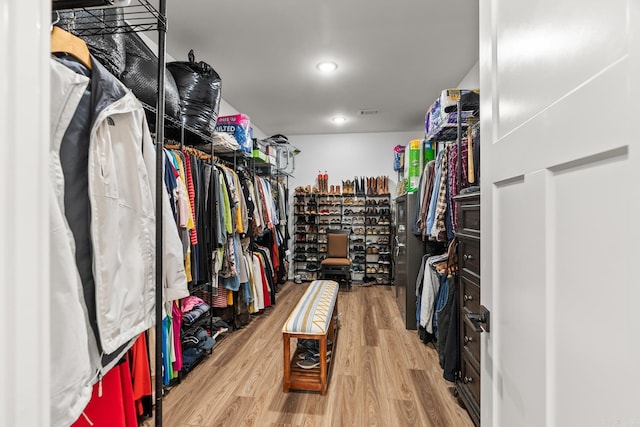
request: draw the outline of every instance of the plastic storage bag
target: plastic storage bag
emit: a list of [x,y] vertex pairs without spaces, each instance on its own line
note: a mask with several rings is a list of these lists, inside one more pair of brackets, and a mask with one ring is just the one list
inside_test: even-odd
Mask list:
[[[135,96],[143,102],[151,106],[156,107],[157,99],[157,86],[158,58],[140,37],[138,34],[133,33],[125,34],[126,60],[126,66],[124,72],[122,73],[121,80],[127,87],[131,89]],[[177,86],[171,74],[167,71],[165,74],[165,114],[176,119],[180,119],[180,99]],[[152,129],[155,127],[155,122],[149,119],[149,124]]]
[[215,128],[216,132],[224,132],[233,135],[240,146],[240,151],[247,153],[251,155],[253,146],[251,125],[249,116],[242,114],[235,114],[237,115],[224,116],[218,117],[218,123]]
[[177,85],[181,102],[181,112],[183,123],[196,129],[208,135],[212,135],[214,131],[218,117],[219,106],[221,97],[221,79],[217,72],[208,64],[201,61],[196,63],[194,53],[191,49],[188,54],[189,62],[180,61],[168,63],[167,67],[171,73]]

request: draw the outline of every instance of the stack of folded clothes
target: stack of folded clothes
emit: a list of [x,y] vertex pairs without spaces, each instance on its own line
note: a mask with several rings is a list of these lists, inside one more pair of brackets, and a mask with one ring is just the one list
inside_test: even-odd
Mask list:
[[[213,317],[211,320],[212,329],[210,334],[205,328],[210,324],[205,321],[205,327],[199,326],[193,330],[186,329],[188,332],[184,333],[181,340],[182,344],[183,372],[188,373],[194,366],[204,355],[212,350],[216,342],[216,338],[221,334],[230,330],[229,325],[218,317]],[[191,312],[202,306],[199,303]]]
[[190,296],[182,300],[183,324],[187,326],[192,325],[196,321],[202,316],[210,310],[210,306],[201,299],[193,296]]
[[204,328],[198,327],[195,332],[182,336],[183,360],[183,371],[188,372],[204,354],[212,349],[216,341],[207,332]]

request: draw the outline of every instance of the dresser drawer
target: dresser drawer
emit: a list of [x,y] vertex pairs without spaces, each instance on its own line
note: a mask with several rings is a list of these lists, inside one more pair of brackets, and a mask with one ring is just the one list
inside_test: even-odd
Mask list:
[[458,205],[458,211],[457,215],[458,225],[458,232],[476,237],[480,236],[480,193],[474,193],[469,195],[463,195],[455,197],[455,200]]
[[477,370],[479,370],[480,364],[479,365],[480,355],[480,333],[475,331],[471,323],[466,317],[466,314],[470,312],[464,308],[462,311],[463,319],[461,331],[462,335],[461,339],[462,351],[467,357]]
[[460,302],[460,307],[468,309],[471,312],[476,313],[480,312],[480,287],[477,283],[478,279],[475,275],[463,272],[460,277],[461,282],[460,291],[461,289]]
[[459,264],[462,271],[467,270],[472,273],[474,273],[478,276],[480,276],[480,244],[479,240],[473,239],[467,239],[459,238]]
[[480,234],[480,213],[479,204],[470,205],[468,204],[462,204],[459,208],[459,216],[458,231],[462,233],[479,236]]
[[470,394],[473,400],[473,405],[479,407],[480,397],[480,375],[475,368],[472,363],[468,358],[463,356],[461,363],[461,378],[458,380],[462,383],[462,387],[466,389]]

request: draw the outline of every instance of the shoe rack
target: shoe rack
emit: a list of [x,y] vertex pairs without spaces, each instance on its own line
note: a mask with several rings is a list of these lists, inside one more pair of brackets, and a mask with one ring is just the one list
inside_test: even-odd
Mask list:
[[319,264],[326,256],[326,234],[328,229],[350,229],[350,256],[352,263],[352,282],[359,283],[391,284],[392,271],[391,254],[391,200],[388,188],[388,177],[379,177],[357,177],[352,180],[342,181],[341,185],[335,186],[322,182],[316,187],[296,187],[294,207],[296,236],[294,250],[294,274],[300,274],[302,280],[313,280],[318,277]]
[[366,258],[364,282],[375,282],[379,284],[387,285],[391,284],[392,271],[391,252],[391,218],[390,195],[370,195],[366,196],[365,205],[365,241],[366,245],[365,252],[365,259]]
[[377,177],[357,177],[352,181],[343,181],[343,227],[351,227],[352,232],[350,238],[351,245],[350,249],[352,264],[352,278],[356,282],[382,284],[386,285],[391,284],[392,269],[390,245],[391,233],[391,218],[390,195],[388,177],[384,176]]
[[[295,232],[293,264],[294,268],[294,278],[299,277],[301,281],[311,281],[317,279],[320,268],[320,260],[319,221],[318,217],[320,197],[317,193],[304,193],[296,192],[294,196],[294,228]],[[326,252],[326,243],[323,250]]]

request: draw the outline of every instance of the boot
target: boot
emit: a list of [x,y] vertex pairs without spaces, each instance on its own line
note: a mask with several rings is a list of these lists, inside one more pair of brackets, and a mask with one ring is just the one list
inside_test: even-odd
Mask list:
[[364,197],[365,193],[365,178],[363,177],[361,177],[361,188],[362,194]]
[[336,186],[332,185],[331,184],[329,194],[332,195],[334,195],[335,191],[335,187]]
[[359,194],[360,189],[359,186],[359,182],[358,177],[354,177],[355,189],[355,193],[358,194]]
[[340,185],[337,185],[336,188],[336,195],[341,195],[341,189]]

